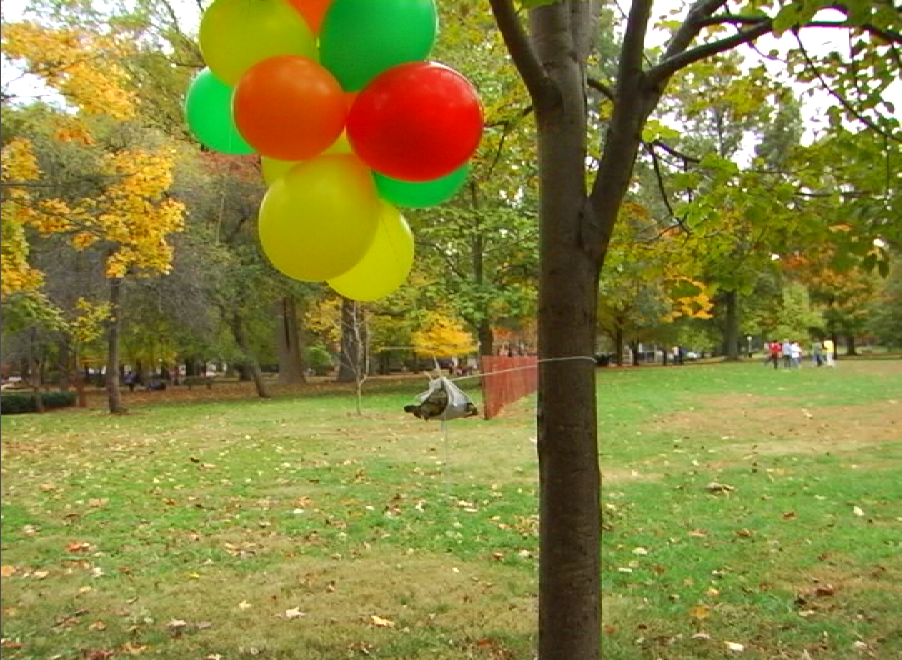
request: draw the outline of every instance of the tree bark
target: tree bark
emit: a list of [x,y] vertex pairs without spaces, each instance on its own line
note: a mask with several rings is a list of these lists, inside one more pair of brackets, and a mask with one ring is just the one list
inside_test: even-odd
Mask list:
[[846,337],[846,345],[847,349],[846,354],[850,356],[858,355],[856,348],[855,336],[849,333]]
[[339,363],[337,382],[356,382],[358,371],[363,367],[359,362],[360,349],[358,345],[360,338],[356,325],[359,321],[357,317],[357,302],[343,297],[341,313],[341,337]]
[[42,380],[41,375],[40,361],[36,354],[35,345],[37,342],[37,330],[32,327],[29,340],[29,355],[28,359],[29,365],[29,378],[32,388],[32,393],[36,412],[41,413],[45,412],[45,409],[41,389]]
[[248,376],[248,380],[253,380],[257,394],[262,398],[269,398],[270,396],[257,360],[253,354],[241,318],[236,314],[232,315],[230,324],[236,343],[241,351],[244,362],[239,368],[243,367]]
[[738,295],[736,291],[724,291],[723,300],[726,310],[723,347],[723,351],[726,361],[739,361],[739,322]]
[[279,366],[279,383],[294,384],[306,382],[302,357],[300,335],[298,325],[298,313],[296,301],[293,296],[289,295],[283,297],[279,302],[279,321],[277,325]]
[[623,328],[619,323],[616,327],[614,339],[615,347],[615,361],[616,365],[622,367],[623,363],[624,335]]
[[72,367],[73,353],[70,341],[66,338],[61,338],[58,343],[58,351],[57,368],[59,375],[59,389],[64,392],[68,391],[72,385]]
[[122,406],[119,374],[120,358],[120,344],[122,283],[122,278],[111,278],[109,298],[110,308],[110,317],[107,323],[107,356],[105,381],[109,410],[111,414],[121,413],[125,410]]
[[486,355],[490,356],[494,354],[494,336],[490,321],[486,318],[482,318],[478,326],[479,355]]

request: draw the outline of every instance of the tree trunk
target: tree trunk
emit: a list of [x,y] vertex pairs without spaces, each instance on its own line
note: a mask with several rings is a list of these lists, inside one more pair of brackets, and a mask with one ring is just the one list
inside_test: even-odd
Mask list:
[[76,347],[73,357],[75,367],[74,368],[74,384],[77,395],[77,406],[80,408],[87,408],[87,399],[82,369],[78,366],[78,351]]
[[847,349],[846,354],[850,356],[853,356],[858,354],[856,349],[855,336],[851,334],[846,336],[846,345]]
[[243,362],[239,367],[239,374],[242,367],[247,375],[249,380],[253,380],[257,394],[262,398],[268,398],[270,397],[261,371],[258,362],[253,354],[240,317],[236,314],[231,317],[230,326],[237,345],[242,352]]
[[279,382],[286,384],[293,384],[306,382],[302,357],[300,337],[298,327],[298,312],[295,298],[289,295],[282,298],[279,302],[279,323],[277,324],[279,368]]
[[72,385],[72,367],[73,353],[70,342],[67,338],[63,338],[58,343],[58,349],[57,370],[59,374],[59,389],[64,392],[68,391]]
[[358,356],[360,355],[359,344],[360,337],[357,326],[359,321],[357,317],[357,302],[343,297],[341,313],[341,340],[337,382],[356,382],[357,374],[361,367]]
[[639,342],[634,341],[630,341],[628,344],[630,348],[631,352],[631,365],[635,367],[639,366]]
[[614,339],[615,347],[615,361],[616,365],[622,367],[623,363],[624,335],[622,326],[618,325],[616,326]]
[[[540,481],[539,650],[541,660],[579,660],[597,657],[599,651],[600,591],[599,575],[600,551],[600,485],[597,441],[594,360],[575,359],[541,363],[538,402],[538,446]],[[592,356],[596,323],[597,271],[589,258],[573,259],[578,239],[571,233],[565,239],[552,228],[566,221],[562,215],[575,213],[572,203],[560,198],[545,206],[542,237],[542,273],[539,297],[539,346],[541,359]]]
[[726,309],[723,348],[724,357],[728,361],[739,361],[739,324],[738,301],[738,295],[736,291],[724,291],[723,301]]
[[200,375],[198,372],[198,363],[196,357],[187,357],[184,359],[185,369],[185,373],[186,377],[191,376],[195,376]]
[[29,380],[32,387],[32,393],[36,412],[41,413],[45,412],[45,408],[41,391],[41,374],[40,361],[37,356],[35,345],[37,341],[37,330],[33,327],[30,332],[28,358],[29,370]]
[[124,412],[121,401],[120,381],[119,377],[120,349],[120,336],[121,324],[120,311],[122,292],[122,278],[111,278],[109,299],[110,305],[110,317],[107,323],[107,342],[106,383],[105,383],[110,413],[114,414]]
[[[537,107],[540,196],[540,271],[538,329],[540,363],[537,418],[540,495],[539,630],[539,657],[543,660],[584,660],[598,657],[600,646],[600,481],[597,435],[594,345],[598,299],[598,260],[592,249],[587,247],[583,224],[588,210],[585,186],[586,121],[583,71],[570,54],[545,66],[554,70],[561,96],[556,102]],[[553,41],[558,37],[545,22],[545,32],[536,35],[541,57],[555,50]],[[539,28],[543,16],[559,16],[560,8],[545,6],[530,12],[531,26]]]
[[484,317],[479,323],[478,330],[479,354],[489,356],[493,355],[494,349],[493,345],[494,341],[493,331],[489,319]]

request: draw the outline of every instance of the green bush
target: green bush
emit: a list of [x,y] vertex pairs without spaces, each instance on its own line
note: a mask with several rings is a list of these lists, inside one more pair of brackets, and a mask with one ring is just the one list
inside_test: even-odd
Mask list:
[[[16,392],[14,393],[3,393],[0,397],[0,413],[5,414],[16,414],[36,412],[35,400],[32,392]],[[60,392],[41,392],[41,398],[45,409],[59,408],[73,406],[76,400],[75,392]]]
[[316,375],[326,375],[333,367],[333,362],[332,357],[328,351],[323,347],[318,345],[307,346],[306,353],[306,360],[308,367],[312,369]]

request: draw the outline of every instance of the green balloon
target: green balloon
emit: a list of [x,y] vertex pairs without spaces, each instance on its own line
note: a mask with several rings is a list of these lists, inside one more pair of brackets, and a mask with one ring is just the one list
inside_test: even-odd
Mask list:
[[232,110],[232,89],[213,75],[209,68],[204,68],[189,86],[185,102],[185,114],[188,125],[193,135],[206,147],[225,154],[242,155],[254,153],[254,149],[241,137],[234,122]]
[[345,91],[353,92],[361,90],[378,74],[399,64],[426,59],[434,44],[437,32],[437,14],[434,0],[334,0],[324,19],[320,36],[320,61],[339,81]]
[[452,198],[464,184],[469,173],[469,164],[464,166],[445,176],[427,182],[406,182],[390,178],[376,172],[373,173],[377,191],[381,198],[398,206],[413,208],[425,208],[438,205]]

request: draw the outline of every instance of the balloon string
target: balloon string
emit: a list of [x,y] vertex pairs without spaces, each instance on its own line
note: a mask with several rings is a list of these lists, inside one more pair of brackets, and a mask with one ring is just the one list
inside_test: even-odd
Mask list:
[[575,360],[589,360],[596,364],[596,358],[589,356],[566,356],[568,357],[548,358],[537,360],[535,364],[509,368],[471,375],[452,378],[448,380],[453,382],[471,379],[476,379],[493,375],[530,369],[537,368],[537,365],[542,363],[568,361]]

